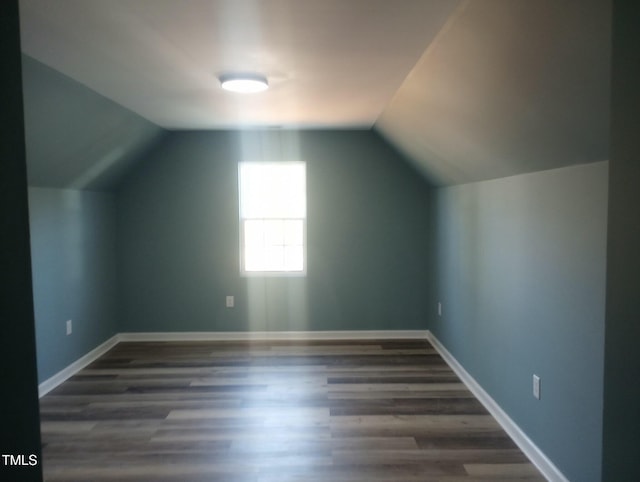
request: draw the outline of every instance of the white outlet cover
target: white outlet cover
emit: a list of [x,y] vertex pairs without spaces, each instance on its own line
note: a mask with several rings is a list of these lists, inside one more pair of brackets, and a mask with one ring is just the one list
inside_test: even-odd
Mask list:
[[233,307],[234,307],[235,302],[234,297],[235,296],[230,295],[226,296],[226,307],[230,308]]
[[533,377],[533,395],[536,399],[540,400],[540,377],[534,374]]
[[72,333],[72,320],[67,320],[66,323],[66,334],[69,335]]

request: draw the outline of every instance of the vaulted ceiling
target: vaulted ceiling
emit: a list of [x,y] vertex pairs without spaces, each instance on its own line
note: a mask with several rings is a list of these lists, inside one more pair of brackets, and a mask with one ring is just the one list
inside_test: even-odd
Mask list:
[[[321,128],[376,128],[435,184],[468,182],[608,158],[610,4],[607,0],[47,0],[20,0],[22,52],[164,129]],[[252,70],[267,75],[271,88],[263,93],[242,97],[220,90],[217,78],[221,73]]]
[[421,168],[423,172],[438,184],[461,183],[608,159],[610,81],[610,6],[607,0],[472,0],[462,2],[430,45],[376,123],[376,127]]

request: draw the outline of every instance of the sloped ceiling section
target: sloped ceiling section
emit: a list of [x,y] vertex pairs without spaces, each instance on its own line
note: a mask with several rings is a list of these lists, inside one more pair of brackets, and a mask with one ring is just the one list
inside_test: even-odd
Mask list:
[[470,0],[461,3],[421,58],[375,124],[375,128],[410,159],[436,185],[464,183],[508,176],[516,174],[608,159],[609,139],[610,2],[601,0]]
[[[24,53],[59,71],[166,129],[221,129],[249,127],[336,128],[371,128],[387,104],[457,4],[457,0],[177,0],[20,0],[22,49]],[[268,77],[271,89],[258,95],[242,98],[219,89],[218,75],[238,71],[260,72]]]
[[[163,129],[325,128],[374,128],[409,159],[435,185],[456,184],[608,159],[611,0],[242,0],[21,0],[21,37],[24,56],[25,110],[29,180],[32,185],[100,189],[112,187],[138,154],[151,146]],[[272,88],[257,97],[239,98],[220,89],[215,75],[230,70],[257,70],[268,74]]]
[[112,190],[141,154],[152,147],[166,133],[163,129],[62,74],[23,54],[22,60],[24,104],[28,178],[29,185],[33,186],[95,190]]

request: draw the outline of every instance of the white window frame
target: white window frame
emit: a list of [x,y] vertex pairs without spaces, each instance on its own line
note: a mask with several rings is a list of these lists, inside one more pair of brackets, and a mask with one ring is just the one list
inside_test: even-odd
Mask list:
[[[243,161],[238,163],[238,190],[239,238],[240,244],[239,249],[240,275],[250,277],[304,277],[307,273],[307,199],[306,164],[304,161],[259,162],[251,161]],[[302,217],[280,216],[263,216],[255,217],[243,215],[243,200],[242,169],[243,165],[253,165],[251,164],[260,165],[261,167],[291,165],[293,164],[304,167],[304,208]],[[245,265],[246,259],[246,248],[245,231],[247,222],[256,220],[271,221],[282,221],[293,220],[302,222],[302,270],[282,269],[247,270]],[[287,246],[287,243],[281,246]]]

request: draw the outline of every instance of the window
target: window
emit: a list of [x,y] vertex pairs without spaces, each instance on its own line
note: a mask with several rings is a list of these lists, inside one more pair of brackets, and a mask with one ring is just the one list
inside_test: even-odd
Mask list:
[[241,272],[245,274],[261,273],[266,274],[304,274],[306,270],[306,165],[302,162],[240,162],[239,170],[240,251]]

